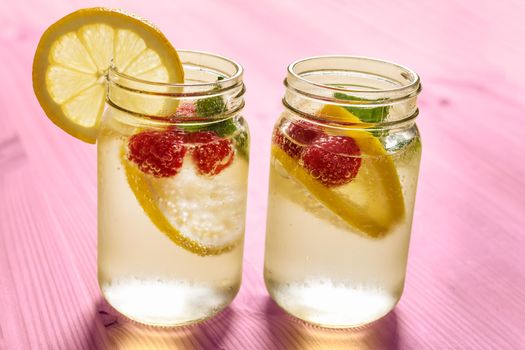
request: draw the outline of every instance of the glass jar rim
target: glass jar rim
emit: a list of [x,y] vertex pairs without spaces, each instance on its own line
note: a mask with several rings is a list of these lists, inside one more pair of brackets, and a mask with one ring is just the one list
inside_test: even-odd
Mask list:
[[213,53],[202,51],[182,49],[177,51],[183,66],[199,64],[199,60],[191,61],[198,57],[229,65],[232,70],[232,74],[224,70],[216,72],[221,73],[222,79],[212,82],[194,82],[190,83],[186,82],[182,83],[160,82],[146,80],[129,75],[118,70],[112,62],[108,70],[108,82],[118,84],[121,88],[147,94],[164,95],[174,97],[186,97],[212,95],[221,94],[231,89],[237,88],[243,84],[243,77],[244,69],[239,63],[232,59]]
[[[343,104],[371,105],[394,102],[417,96],[421,90],[420,77],[415,71],[407,67],[390,61],[363,56],[343,55],[321,55],[299,59],[289,64],[287,70],[288,74],[284,82],[286,87],[298,93],[314,99],[327,100]],[[359,89],[330,85],[314,81],[305,77],[310,73],[321,70],[361,73],[370,74],[398,84],[394,87],[377,89],[371,88],[359,88]],[[398,80],[394,80],[394,77],[381,74],[378,72],[389,69],[398,74],[405,82]],[[335,97],[337,93],[350,94],[361,98],[356,100],[339,99]],[[318,68],[313,70],[314,65]],[[368,71],[360,70],[364,68]]]

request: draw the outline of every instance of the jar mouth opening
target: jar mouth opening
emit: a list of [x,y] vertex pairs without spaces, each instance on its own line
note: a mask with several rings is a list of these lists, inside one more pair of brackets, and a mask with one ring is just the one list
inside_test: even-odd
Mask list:
[[[416,96],[421,90],[420,78],[416,72],[409,68],[392,62],[374,58],[360,56],[338,55],[325,55],[308,57],[292,62],[288,67],[288,74],[284,83],[287,88],[313,99],[328,101],[340,104],[355,104],[362,105],[392,103],[398,100],[402,100]],[[350,100],[344,95],[352,97]]]
[[177,50],[184,72],[184,83],[160,82],[146,80],[132,76],[118,70],[113,63],[111,64],[108,71],[108,79],[111,84],[118,84],[120,88],[145,94],[163,95],[173,97],[193,97],[222,94],[232,89],[242,86],[243,67],[238,62],[220,55],[202,51],[188,50]]

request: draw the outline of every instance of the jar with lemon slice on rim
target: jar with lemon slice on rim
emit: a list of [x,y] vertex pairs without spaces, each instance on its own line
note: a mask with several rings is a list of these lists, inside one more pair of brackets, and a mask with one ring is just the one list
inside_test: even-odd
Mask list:
[[397,64],[369,58],[348,56],[319,56],[296,61],[289,66],[285,81],[286,91],[283,101],[285,109],[275,126],[272,138],[264,276],[267,289],[275,302],[288,313],[308,322],[327,327],[342,328],[364,325],[380,318],[392,310],[401,297],[403,289],[421,153],[420,137],[415,121],[418,111],[416,101],[420,88],[419,78],[415,72]]
[[249,145],[248,127],[242,115],[244,104],[243,68],[228,58],[206,52],[175,50],[159,30],[147,21],[121,11],[97,8],[79,10],[59,20],[44,33],[37,49],[33,67],[33,82],[35,93],[47,116],[66,132],[86,142],[97,143],[98,153],[98,279],[103,296],[118,311],[133,320],[150,325],[171,326],[190,324],[209,318],[224,308],[232,301],[240,287],[245,219]]

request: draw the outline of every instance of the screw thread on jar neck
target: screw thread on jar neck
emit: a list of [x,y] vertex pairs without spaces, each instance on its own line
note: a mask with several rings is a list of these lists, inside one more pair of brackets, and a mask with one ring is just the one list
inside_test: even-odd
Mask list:
[[345,125],[366,124],[370,127],[383,128],[390,128],[400,124],[413,122],[418,113],[417,104],[417,96],[421,90],[420,77],[413,71],[405,67],[389,62],[365,57],[345,56],[318,56],[302,59],[294,62],[288,66],[288,73],[284,83],[286,87],[286,92],[283,103],[287,109],[301,117],[322,122],[328,119],[319,112],[327,105],[334,105],[344,108],[358,118],[359,122],[355,119],[347,121],[338,120],[338,124]]
[[241,65],[234,61],[224,57],[210,53],[185,50],[178,51],[183,66],[185,79],[184,83],[162,83],[146,81],[129,76],[111,67],[108,73],[108,104],[126,113],[158,119],[168,119],[176,116],[177,107],[183,103],[196,105],[201,101],[208,99],[217,99],[225,108],[207,109],[207,113],[202,116],[205,120],[191,120],[195,121],[206,121],[227,118],[239,112],[244,106],[244,95],[245,89],[243,81],[243,69]]

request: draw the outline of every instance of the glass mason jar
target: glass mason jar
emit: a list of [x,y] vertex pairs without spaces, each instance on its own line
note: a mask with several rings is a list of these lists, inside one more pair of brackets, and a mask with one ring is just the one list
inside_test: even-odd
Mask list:
[[210,317],[226,307],[234,298],[240,287],[245,219],[249,145],[248,128],[242,116],[244,87],[242,79],[242,67],[234,61],[213,54],[190,51],[179,51],[185,74],[185,84],[165,84],[148,82],[124,75],[111,68],[108,74],[109,86],[107,103],[98,138],[98,277],[101,290],[109,304],[126,316],[141,323],[166,326],[190,324]]
[[287,312],[303,320],[322,326],[339,328],[359,326],[374,321],[392,310],[400,298],[403,290],[421,151],[421,144],[415,120],[418,113],[416,98],[420,90],[419,78],[415,72],[399,65],[374,59],[346,56],[323,56],[303,59],[290,64],[285,82],[286,92],[283,102],[285,109],[275,126],[272,141],[264,275],[267,288],[274,301]]

